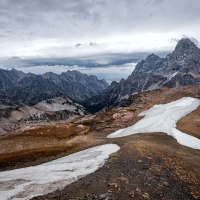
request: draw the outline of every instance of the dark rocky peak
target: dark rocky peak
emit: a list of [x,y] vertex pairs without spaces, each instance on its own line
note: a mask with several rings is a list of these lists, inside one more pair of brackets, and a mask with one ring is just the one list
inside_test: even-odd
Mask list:
[[0,69],[0,73],[6,75],[4,76],[8,76],[14,80],[15,79],[23,78],[26,74],[21,71],[20,71],[13,69],[10,70],[6,69],[8,70],[2,69]]
[[182,53],[186,53],[190,52],[190,53],[199,51],[198,47],[189,39],[188,38],[185,38],[181,39],[178,43],[175,48],[176,53],[177,51]]
[[78,75],[82,74],[82,73],[76,70],[69,70],[66,72],[64,73],[71,74],[80,74]]
[[148,55],[146,59],[145,58],[145,62],[155,62],[161,59],[161,58],[153,53],[149,55]]
[[67,72],[62,72],[60,76],[69,80],[73,81],[78,82],[83,79],[86,79],[88,76],[86,74],[82,74],[81,72],[74,70],[70,71],[69,69]]
[[15,86],[20,80],[24,78],[24,76],[19,73],[18,73],[14,70],[8,70],[0,69],[0,94],[6,94],[8,90]]
[[62,74],[66,74],[66,75],[75,77],[76,76],[87,76],[87,75],[80,72],[76,70],[70,70],[72,71],[68,70],[67,72],[63,72]]
[[97,79],[98,81],[97,76],[93,75],[89,75],[89,78],[92,80],[97,81]]
[[89,75],[88,78],[91,80],[89,81],[93,81],[97,83],[98,82],[104,85],[105,89],[106,88],[109,86],[107,82],[106,83],[105,79],[98,80],[97,76],[93,75]]
[[188,73],[190,73],[195,74],[199,76],[200,72],[200,50],[192,41],[187,38],[184,38],[180,40],[176,46],[174,51],[171,54],[167,55],[163,63],[164,67],[165,66],[163,71],[158,73],[165,75],[166,74],[171,74],[175,72]]
[[104,79],[101,79],[100,82],[103,83],[107,88],[109,86],[108,82]]
[[[107,82],[103,79],[104,80],[100,80],[94,75],[90,75],[84,74],[78,71],[74,70],[71,71],[69,70],[66,72],[61,73],[60,77],[67,81],[71,81],[78,84],[78,83],[88,87],[91,87],[93,85],[97,90],[97,91],[99,90],[99,92],[105,89],[109,86]],[[99,87],[101,88],[98,89],[98,87]]]
[[119,83],[119,84],[123,84],[126,80],[123,78],[122,78]]
[[115,81],[112,81],[111,85],[109,86],[114,86],[119,84]]
[[26,76],[26,75],[27,74],[22,71],[16,70],[14,67],[13,69],[12,67],[11,72],[13,72],[18,75],[18,76],[22,78]]
[[187,38],[184,38],[180,40],[176,46],[174,51],[170,54],[166,56],[165,61],[170,61],[174,60],[178,61],[187,60],[185,59],[191,60],[195,58],[193,57],[198,57],[199,59],[200,54],[200,50],[191,40]]
[[57,78],[59,76],[55,73],[51,72],[47,72],[43,74],[42,77],[47,79],[52,78]]
[[36,75],[30,72],[29,72],[26,77],[31,78],[35,78],[37,76],[42,76],[40,75]]
[[149,55],[148,55],[146,59],[144,60],[143,60],[136,65],[135,69],[132,73],[132,74],[137,73],[153,73],[159,68],[160,68],[161,63],[163,60],[163,58],[161,58],[153,53]]

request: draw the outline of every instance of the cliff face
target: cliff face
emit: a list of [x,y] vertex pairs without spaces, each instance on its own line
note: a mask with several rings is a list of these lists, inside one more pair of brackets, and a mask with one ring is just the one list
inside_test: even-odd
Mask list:
[[159,88],[163,86],[167,86],[176,88],[191,85],[200,85],[200,49],[192,42],[186,38],[182,38],[178,43],[174,51],[170,54],[163,58],[153,54],[149,55],[145,60],[143,60],[136,65],[135,69],[132,73],[126,80],[122,79],[119,83],[114,83],[109,87],[100,95],[96,97],[93,97],[84,103],[85,107],[91,112],[95,112],[107,106],[120,105],[125,105],[130,94],[134,94],[140,92],[154,89]]

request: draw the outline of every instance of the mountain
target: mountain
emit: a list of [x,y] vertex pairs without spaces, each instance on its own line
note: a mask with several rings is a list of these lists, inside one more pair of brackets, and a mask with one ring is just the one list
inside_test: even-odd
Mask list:
[[14,87],[25,75],[26,74],[24,74],[19,71],[13,69],[9,71],[10,70],[6,70],[0,69],[0,94],[4,94],[5,92],[6,91],[7,91]]
[[104,80],[98,80],[96,76],[92,75],[88,76],[77,71],[70,71],[64,72],[59,75],[51,72],[46,73],[42,75],[36,75],[32,73],[26,74],[20,71],[14,69],[10,70],[6,70],[0,69],[0,95],[13,96],[24,103],[28,105],[34,105],[43,100],[51,98],[55,96],[59,92],[65,94],[77,102],[81,102],[93,96],[98,95],[104,90],[108,87],[108,83]]
[[161,58],[154,54],[149,55],[146,59],[138,63],[130,76],[126,80],[122,79],[119,83],[113,82],[101,95],[95,96],[86,101],[84,105],[88,111],[92,112],[96,112],[107,106],[112,106],[125,105],[130,94],[133,94],[162,87],[163,86],[167,86],[175,88],[191,85],[200,85],[200,50],[193,42],[186,38],[182,38],[178,43],[173,52],[165,57],[166,58]]
[[46,123],[47,124],[56,121],[65,120],[65,121],[79,116],[83,116],[89,113],[86,110],[83,106],[76,103],[71,99],[65,95],[57,95],[59,96],[49,99],[40,102],[34,106],[29,106],[20,103],[16,100],[5,96],[0,96],[0,135],[4,135],[8,132],[22,128],[28,126],[35,126],[38,124],[42,124]]

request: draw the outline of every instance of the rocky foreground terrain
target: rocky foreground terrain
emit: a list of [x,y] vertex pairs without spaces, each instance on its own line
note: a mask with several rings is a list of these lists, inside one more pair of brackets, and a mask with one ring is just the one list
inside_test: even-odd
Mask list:
[[[157,133],[149,133],[137,134],[119,138],[106,138],[110,133],[134,124],[142,118],[137,115],[157,104],[165,104],[179,99],[183,97],[191,97],[200,99],[200,86],[189,86],[181,88],[173,88],[165,87],[150,91],[146,91],[139,94],[131,95],[128,100],[128,106],[124,107],[109,108],[105,108],[94,115],[88,115],[77,118],[69,122],[62,122],[49,125],[42,125],[31,128],[15,130],[6,135],[0,137],[0,170],[2,171],[31,166],[36,165],[62,157],[78,151],[99,145],[106,144],[116,144],[120,147],[119,151],[111,155],[108,161],[94,173],[66,186],[62,190],[58,190],[43,196],[34,197],[33,199],[82,199],[140,199],[164,200],[191,199],[200,199],[200,174],[199,170],[200,166],[200,151],[180,145],[174,138],[161,132]],[[200,139],[200,106],[198,108],[177,122],[177,128],[181,131]],[[0,187],[6,183],[0,182]]]

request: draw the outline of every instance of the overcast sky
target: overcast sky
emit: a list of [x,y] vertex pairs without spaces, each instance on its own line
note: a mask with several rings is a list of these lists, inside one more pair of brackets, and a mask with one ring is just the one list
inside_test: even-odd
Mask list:
[[161,56],[164,56],[173,50],[178,40],[183,37],[187,37],[191,39],[199,46],[200,36],[200,0],[93,0],[0,0],[0,67],[5,69],[14,67],[22,70],[26,72],[42,73],[46,71],[51,71],[59,73],[71,69],[76,69],[88,74],[92,73],[109,81],[114,80],[118,80],[123,77],[126,78],[132,71],[136,63],[151,53],[155,53]]

